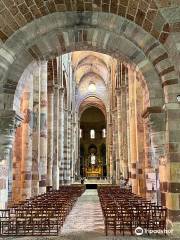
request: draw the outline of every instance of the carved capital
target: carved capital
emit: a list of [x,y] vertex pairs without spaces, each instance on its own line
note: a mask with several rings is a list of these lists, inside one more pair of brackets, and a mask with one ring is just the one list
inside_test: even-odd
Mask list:
[[15,129],[19,127],[21,127],[23,121],[23,117],[19,115],[16,114],[15,117],[15,124],[14,125]]
[[121,93],[121,89],[120,88],[116,88],[115,91],[117,97],[120,97]]
[[60,87],[59,90],[60,95],[63,95],[64,93],[64,87]]
[[54,86],[53,85],[49,85],[48,88],[48,94],[53,94],[54,92]]
[[2,111],[1,109],[0,114],[0,133],[3,134],[8,134],[8,136],[13,129],[14,131],[15,122],[15,118],[16,114],[15,111],[11,110],[7,111]]

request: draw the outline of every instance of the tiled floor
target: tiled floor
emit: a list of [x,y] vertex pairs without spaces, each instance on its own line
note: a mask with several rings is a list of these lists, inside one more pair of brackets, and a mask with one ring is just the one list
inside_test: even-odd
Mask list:
[[86,190],[78,200],[66,220],[61,232],[63,234],[75,233],[80,232],[89,232],[93,231],[102,233],[104,230],[104,225],[102,212],[99,200],[97,193],[97,190]]
[[3,240],[7,239],[10,240],[18,239],[25,240],[83,240],[149,240],[153,239],[155,240],[159,239],[172,240],[180,240],[180,235],[167,236],[161,235],[153,235],[149,236],[145,235],[141,236],[116,236],[118,237],[110,236],[106,237],[104,233],[104,223],[100,204],[99,199],[97,194],[97,190],[86,190],[82,196],[78,200],[67,218],[61,231],[60,236],[52,237],[30,237],[14,238],[16,237],[3,238]]

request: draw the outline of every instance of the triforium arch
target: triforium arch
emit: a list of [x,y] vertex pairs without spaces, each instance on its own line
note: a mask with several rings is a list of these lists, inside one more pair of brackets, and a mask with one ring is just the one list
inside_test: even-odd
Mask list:
[[[175,168],[180,166],[177,160],[179,151],[174,147],[180,141],[174,138],[177,123],[174,118],[179,116],[179,106],[176,102],[176,96],[179,84],[178,74],[176,72],[169,55],[171,55],[167,46],[163,45],[169,33],[168,25],[162,16],[163,22],[161,29],[165,29],[157,34],[153,30],[149,32],[144,25],[141,27],[138,19],[134,22],[116,14],[99,12],[86,12],[82,13],[76,12],[66,12],[62,13],[58,12],[35,20],[24,26],[7,39],[6,34],[3,38],[4,43],[1,48],[1,60],[3,64],[1,66],[1,81],[3,92],[1,92],[1,126],[5,139],[10,139],[4,150],[6,141],[2,139],[2,160],[8,158],[8,150],[12,145],[11,141],[13,137],[14,121],[19,121],[19,117],[14,117],[13,105],[14,95],[17,100],[19,95],[14,94],[19,80],[24,70],[32,61],[43,60],[56,56],[60,54],[76,50],[88,49],[110,54],[116,58],[121,58],[130,64],[136,66],[142,73],[147,84],[149,92],[149,105],[142,115],[147,121],[150,130],[152,143],[155,150],[155,156],[161,157],[163,163],[161,167],[168,169],[167,172],[172,172],[171,176],[167,175],[162,181],[161,187],[163,194],[163,199],[170,211],[168,212],[174,217],[178,217],[179,211],[178,198],[179,200],[179,188],[178,173]],[[61,85],[61,94],[64,95],[64,89]],[[152,6],[159,12],[153,2]],[[177,203],[172,207],[172,202]],[[71,118],[70,113],[67,117]],[[62,108],[64,107],[62,99]],[[7,121],[8,117],[9,123]]]

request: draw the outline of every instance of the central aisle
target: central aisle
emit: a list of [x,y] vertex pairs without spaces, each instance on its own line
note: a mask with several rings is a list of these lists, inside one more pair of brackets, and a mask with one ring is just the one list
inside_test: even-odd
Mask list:
[[91,189],[89,189],[84,192],[78,200],[74,206],[72,210],[68,216],[61,231],[61,234],[67,234],[76,232],[103,232],[104,230],[104,223],[103,216],[100,204],[98,195],[97,190]]

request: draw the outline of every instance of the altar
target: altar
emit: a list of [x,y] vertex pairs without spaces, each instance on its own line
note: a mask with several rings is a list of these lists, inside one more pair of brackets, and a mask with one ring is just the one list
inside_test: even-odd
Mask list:
[[90,166],[92,167],[87,167],[86,170],[86,177],[101,177],[102,175],[102,167],[96,166]]

